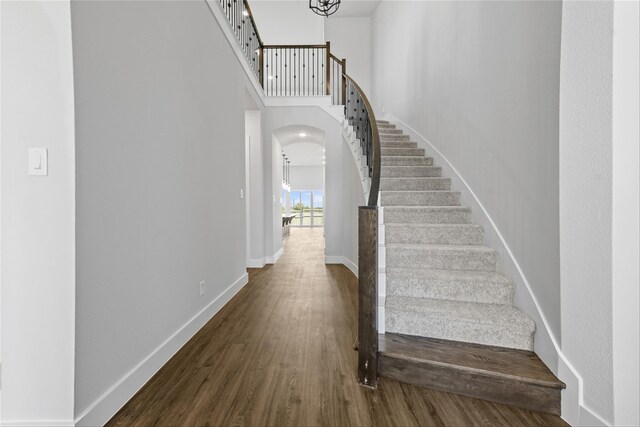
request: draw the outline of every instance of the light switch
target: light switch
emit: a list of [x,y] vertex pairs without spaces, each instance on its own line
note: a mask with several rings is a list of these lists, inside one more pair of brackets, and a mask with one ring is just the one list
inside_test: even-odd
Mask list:
[[240,189],[240,199],[243,199],[244,197],[244,190],[242,189]]
[[29,148],[28,169],[28,174],[34,176],[44,176],[48,175],[48,157],[46,148]]

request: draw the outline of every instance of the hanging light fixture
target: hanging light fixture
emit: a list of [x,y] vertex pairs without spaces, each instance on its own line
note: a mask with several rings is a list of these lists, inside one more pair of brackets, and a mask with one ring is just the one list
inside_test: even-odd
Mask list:
[[337,11],[340,5],[341,0],[309,0],[309,8],[315,13],[319,15],[327,17],[331,15]]

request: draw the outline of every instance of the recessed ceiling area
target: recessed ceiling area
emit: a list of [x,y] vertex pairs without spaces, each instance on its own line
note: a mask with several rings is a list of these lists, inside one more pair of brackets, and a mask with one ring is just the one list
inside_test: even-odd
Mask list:
[[324,154],[325,154],[323,146],[317,144],[306,142],[301,142],[288,145],[283,148],[283,152],[287,158],[291,161],[290,165],[295,166],[322,166],[324,161]]
[[302,125],[293,125],[280,128],[274,132],[274,135],[281,145],[285,156],[291,161],[291,166],[322,166],[324,161],[324,131],[314,127]]

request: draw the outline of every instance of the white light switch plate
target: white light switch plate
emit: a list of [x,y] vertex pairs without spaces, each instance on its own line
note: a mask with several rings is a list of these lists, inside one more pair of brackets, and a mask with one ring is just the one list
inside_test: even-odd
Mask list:
[[48,153],[46,148],[29,148],[28,165],[28,174],[32,176],[44,176],[48,175]]

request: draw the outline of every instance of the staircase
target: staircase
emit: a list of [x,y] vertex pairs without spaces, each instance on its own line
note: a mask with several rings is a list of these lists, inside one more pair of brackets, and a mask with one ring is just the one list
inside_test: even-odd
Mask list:
[[497,251],[483,245],[483,228],[471,222],[471,209],[461,205],[460,193],[451,189],[451,179],[442,176],[442,169],[399,129],[385,121],[378,121],[381,151],[380,205],[384,208],[386,294],[385,305],[385,333],[379,336],[379,374],[402,381],[456,393],[555,414],[560,414],[560,391],[565,387],[533,353],[536,324],[514,305],[514,282],[496,271]]

